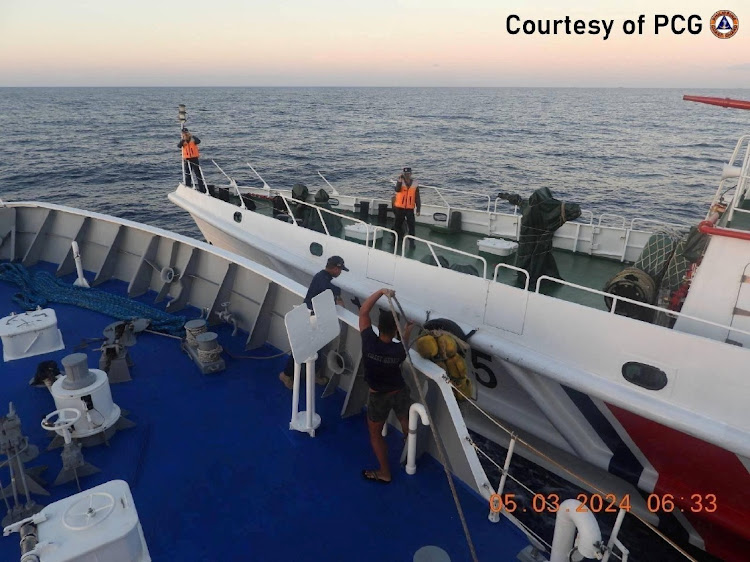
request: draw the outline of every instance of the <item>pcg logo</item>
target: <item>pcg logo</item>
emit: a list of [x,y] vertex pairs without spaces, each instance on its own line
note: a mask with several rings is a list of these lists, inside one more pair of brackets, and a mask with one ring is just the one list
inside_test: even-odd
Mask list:
[[727,39],[733,36],[737,33],[739,26],[739,22],[737,16],[732,12],[728,10],[720,10],[713,14],[710,20],[710,29],[715,36],[721,39]]

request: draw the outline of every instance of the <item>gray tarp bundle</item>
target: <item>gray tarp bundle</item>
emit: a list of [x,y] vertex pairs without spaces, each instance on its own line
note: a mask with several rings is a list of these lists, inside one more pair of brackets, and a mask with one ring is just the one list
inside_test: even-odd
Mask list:
[[[580,205],[573,203],[565,203],[555,199],[550,189],[546,187],[542,187],[533,192],[527,201],[523,200],[520,195],[502,193],[498,196],[521,208],[522,216],[519,243],[516,266],[528,270],[530,278],[530,286],[533,290],[538,278],[544,275],[560,278],[559,271],[552,253],[552,241],[555,231],[567,221],[577,219],[581,213]],[[519,283],[525,283],[525,275],[518,273]]]

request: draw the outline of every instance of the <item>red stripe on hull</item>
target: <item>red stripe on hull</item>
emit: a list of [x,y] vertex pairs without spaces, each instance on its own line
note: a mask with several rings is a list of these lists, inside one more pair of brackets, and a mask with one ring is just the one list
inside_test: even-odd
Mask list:
[[[747,562],[750,549],[750,474],[735,454],[612,405],[606,404],[658,473],[659,477],[654,494],[672,494],[676,505],[701,535],[705,543],[707,551],[728,561]],[[715,494],[717,509],[712,514],[703,510],[696,513],[690,510],[698,507],[691,498],[695,493],[705,498],[707,494]],[[708,502],[703,501],[704,509]]]

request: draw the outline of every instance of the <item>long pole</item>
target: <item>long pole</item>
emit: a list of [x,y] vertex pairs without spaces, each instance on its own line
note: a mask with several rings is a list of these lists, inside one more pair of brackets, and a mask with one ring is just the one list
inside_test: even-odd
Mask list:
[[[178,104],[178,120],[180,123],[180,134],[182,131],[185,127],[187,119],[186,105],[182,104]],[[182,181],[183,185],[186,185],[186,176],[185,169],[186,167],[185,160],[181,158],[182,176]]]

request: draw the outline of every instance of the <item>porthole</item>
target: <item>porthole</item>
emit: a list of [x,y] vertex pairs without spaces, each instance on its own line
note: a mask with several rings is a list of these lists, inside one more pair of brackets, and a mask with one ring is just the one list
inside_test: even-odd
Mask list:
[[318,257],[322,256],[323,252],[323,248],[322,245],[316,242],[312,242],[314,243],[311,243],[309,248],[311,254]]
[[649,390],[661,390],[667,385],[668,381],[666,373],[659,368],[646,364],[638,362],[627,362],[622,367],[622,373],[625,379],[634,384]]
[[331,207],[335,207],[339,206],[340,203],[338,199],[334,198],[329,198],[328,201],[329,205],[333,206]]
[[433,220],[437,222],[446,222],[447,220],[447,214],[443,213],[434,213],[433,216]]
[[238,211],[234,213],[234,221],[238,223],[240,223],[242,220],[242,213]]

